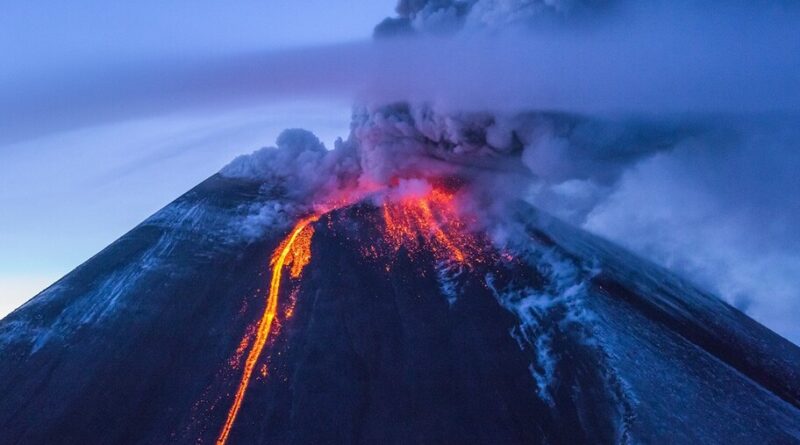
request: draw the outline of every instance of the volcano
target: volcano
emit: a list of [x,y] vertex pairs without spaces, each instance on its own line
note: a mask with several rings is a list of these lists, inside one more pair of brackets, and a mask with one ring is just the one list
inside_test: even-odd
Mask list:
[[454,196],[439,187],[381,202],[365,198],[298,218],[256,236],[242,237],[240,227],[253,203],[275,198],[276,190],[259,182],[215,175],[185,194],[2,320],[0,327],[0,444],[326,443],[799,443],[800,435],[800,349],[726,304],[649,262],[518,201],[511,214],[523,236],[500,249],[451,212]]

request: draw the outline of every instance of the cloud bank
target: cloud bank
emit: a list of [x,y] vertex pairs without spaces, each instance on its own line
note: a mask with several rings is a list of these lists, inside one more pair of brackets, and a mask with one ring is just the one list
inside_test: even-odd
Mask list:
[[[99,120],[119,119],[169,110],[229,107],[300,98],[352,100],[367,104],[383,104],[400,101],[431,102],[444,109],[481,111],[552,110],[598,113],[756,112],[798,110],[800,102],[800,23],[798,6],[772,7],[740,2],[704,8],[684,2],[665,4],[654,0],[645,6],[599,6],[595,14],[562,11],[588,11],[583,2],[493,1],[474,2],[457,33],[446,35],[417,31],[403,37],[295,50],[221,54],[214,57],[187,56],[182,58],[129,59],[102,67],[90,66],[59,74],[58,79],[15,79],[0,95],[0,142],[21,138],[44,131],[79,126]],[[420,24],[456,7],[427,10],[412,2],[400,6],[420,29],[437,28]],[[499,17],[517,17],[507,26]],[[534,20],[527,17],[556,17],[551,20]],[[420,2],[426,5],[465,2]]]

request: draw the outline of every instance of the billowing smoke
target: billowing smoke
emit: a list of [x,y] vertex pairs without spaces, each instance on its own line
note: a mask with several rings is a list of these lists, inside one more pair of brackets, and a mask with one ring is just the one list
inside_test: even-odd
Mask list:
[[594,14],[609,8],[615,2],[610,0],[429,0],[400,0],[396,9],[398,17],[386,19],[375,28],[376,37],[384,37],[421,32],[438,34],[458,31],[464,28],[497,28],[510,25],[535,23],[541,25],[548,22],[579,19],[586,14]]
[[620,243],[692,279],[793,341],[800,342],[800,329],[797,323],[800,310],[800,201],[795,196],[800,187],[800,131],[795,116],[788,118],[772,117],[769,122],[737,122],[735,126],[722,126],[723,133],[683,141],[668,152],[659,154],[629,166],[609,194],[594,202],[582,226]]
[[502,220],[502,203],[522,199],[564,220],[608,238],[699,283],[795,342],[800,341],[800,235],[800,201],[794,196],[800,189],[800,57],[800,16],[795,6],[777,1],[755,5],[750,2],[641,2],[574,0],[400,0],[395,18],[387,19],[375,29],[380,42],[364,48],[352,76],[359,86],[351,91],[363,103],[354,110],[351,134],[328,151],[311,134],[293,129],[279,138],[278,145],[238,159],[222,171],[224,175],[276,180],[288,187],[298,210],[358,189],[366,192],[394,183],[417,190],[427,177],[459,176],[475,191],[476,208]]

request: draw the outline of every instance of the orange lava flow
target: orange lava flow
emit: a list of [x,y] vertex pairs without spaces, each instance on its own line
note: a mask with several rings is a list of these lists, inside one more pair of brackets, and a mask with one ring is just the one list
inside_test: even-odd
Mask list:
[[[414,253],[429,249],[437,261],[470,266],[473,261],[480,262],[481,249],[476,238],[466,228],[458,208],[454,194],[442,188],[430,187],[422,193],[393,196],[390,189],[382,208],[385,231],[385,242],[396,252],[402,245]],[[286,268],[290,279],[298,279],[311,260],[311,243],[314,233],[313,224],[324,214],[334,209],[344,207],[361,199],[371,192],[386,192],[386,189],[373,190],[376,186],[348,195],[343,195],[337,200],[318,206],[314,215],[301,219],[273,253],[270,264],[272,269],[270,285],[265,310],[255,329],[251,327],[237,350],[238,358],[249,343],[251,347],[247,355],[239,384],[216,444],[225,445],[238,415],[254,372],[265,378],[269,375],[268,365],[263,365],[257,369],[258,361],[270,335],[273,331],[273,323],[277,317],[282,279]],[[296,294],[291,294],[283,316],[288,319],[293,316]],[[377,255],[378,251],[373,244],[371,254]]]
[[[299,278],[303,268],[311,261],[311,242],[314,232],[313,223],[319,219],[320,215],[312,215],[299,221],[273,254],[271,259],[272,273],[266,308],[258,324],[255,340],[246,360],[242,376],[226,421],[217,440],[217,445],[224,445],[227,441],[232,428],[241,407],[249,383],[257,362],[269,336],[273,322],[276,316],[281,283],[284,267],[290,266],[290,278]],[[266,375],[266,370],[261,372]]]
[[479,250],[475,247],[475,240],[469,236],[459,216],[454,200],[453,194],[441,189],[435,188],[423,195],[404,197],[394,201],[388,201],[383,204],[383,215],[389,243],[396,249],[403,245],[413,251],[419,250],[421,240],[426,243],[438,260],[452,260],[461,264],[470,262],[470,252]]

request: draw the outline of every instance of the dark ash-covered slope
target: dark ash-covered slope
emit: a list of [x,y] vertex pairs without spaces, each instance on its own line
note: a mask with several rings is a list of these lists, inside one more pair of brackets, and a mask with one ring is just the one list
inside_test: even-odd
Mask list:
[[[329,213],[315,224],[311,262],[280,298],[280,315],[295,301],[292,318],[282,317],[265,350],[228,443],[786,443],[800,443],[800,349],[720,301],[606,242],[562,224],[523,205],[516,211],[523,242],[509,247],[514,254],[460,269],[439,261],[431,254],[400,249],[396,255],[365,255],[365,247],[381,243],[383,224],[377,207],[365,202]],[[0,444],[211,443],[216,441],[240,377],[236,352],[242,338],[263,313],[269,277],[269,257],[288,229],[276,227],[257,237],[241,236],[240,227],[252,204],[276,197],[258,183],[214,176],[173,203],[0,322]]]

